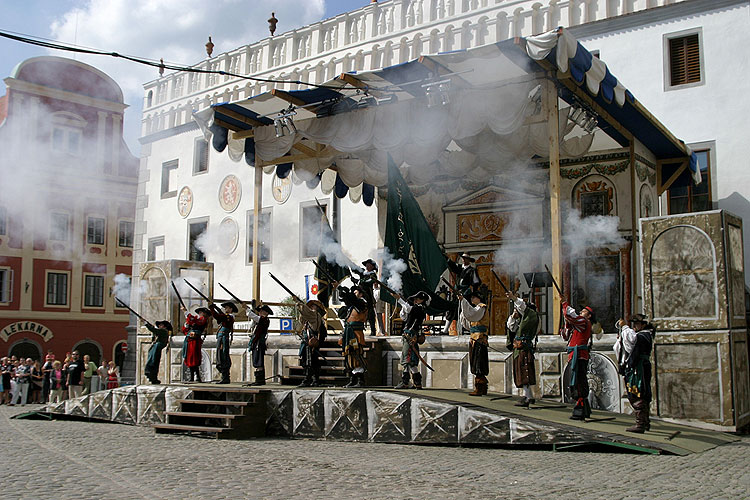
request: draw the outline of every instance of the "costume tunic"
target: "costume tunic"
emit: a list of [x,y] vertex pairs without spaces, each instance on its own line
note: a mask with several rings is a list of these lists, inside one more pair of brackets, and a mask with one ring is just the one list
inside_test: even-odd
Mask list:
[[422,325],[426,316],[426,310],[423,304],[419,304],[399,298],[398,302],[402,309],[405,315],[404,324],[402,334],[402,349],[400,363],[404,368],[416,369],[419,363],[419,359],[417,355],[419,352],[419,344],[417,340],[421,333],[422,329]]
[[483,302],[476,305],[471,304],[467,299],[462,298],[460,302],[461,316],[463,322],[462,327],[470,331],[469,349],[470,371],[476,376],[486,376],[489,372],[488,347],[488,333],[486,312],[487,307]]
[[348,308],[347,313],[344,330],[342,336],[342,347],[344,356],[348,367],[354,373],[359,373],[364,372],[365,368],[363,355],[364,351],[364,322],[367,318],[368,308],[364,299],[357,297],[352,291],[342,294],[342,298]]
[[230,349],[233,333],[233,327],[235,319],[233,315],[224,313],[215,304],[211,304],[210,307],[212,315],[219,325],[219,328],[216,334],[217,338],[216,357],[216,370],[227,378],[231,367]]
[[625,378],[628,398],[635,409],[651,403],[652,397],[651,382],[652,370],[650,358],[655,332],[652,325],[648,325],[636,333],[636,337],[634,345],[626,361],[625,372]]
[[[457,263],[449,259],[447,263],[449,269],[457,278],[457,288],[459,293],[466,295],[470,291],[477,291],[481,283],[478,273],[475,266],[471,264],[467,265]],[[457,301],[453,301],[453,307],[446,313],[446,320],[457,320],[458,335],[462,334],[462,323],[460,305]]]
[[264,368],[264,357],[267,347],[268,330],[270,323],[270,319],[266,316],[261,316],[248,309],[247,314],[248,318],[256,324],[252,334],[248,347],[251,353],[252,362],[253,368]]
[[146,326],[148,330],[152,333],[153,342],[148,352],[148,356],[144,371],[146,376],[150,379],[158,377],[159,368],[162,351],[168,344],[169,340],[169,330],[159,328],[147,323]]
[[513,340],[513,375],[515,387],[520,388],[525,386],[536,385],[535,360],[535,340],[539,331],[540,325],[537,311],[520,298],[515,298],[513,304],[515,309],[520,315],[516,318],[511,314],[507,321],[506,326],[510,334],[514,335]]
[[367,322],[369,322],[371,334],[375,336],[376,330],[376,319],[375,306],[376,300],[374,291],[375,283],[375,278],[377,278],[377,270],[368,271],[366,270],[362,275],[358,284],[364,290],[364,298],[367,304],[368,309],[367,316]]
[[576,409],[586,404],[589,391],[587,375],[589,355],[589,345],[591,338],[591,322],[586,318],[578,314],[566,301],[562,305],[565,323],[562,334],[564,339],[568,341],[567,349],[571,375],[570,382],[571,394],[573,398],[577,400]]
[[[327,335],[327,330],[323,316],[317,307],[311,307],[305,304],[299,304],[300,318],[304,325],[299,351],[301,366],[312,370],[311,375],[315,375],[319,372],[320,364],[320,348]],[[317,339],[317,346],[313,347],[310,345],[313,338]]]
[[185,324],[183,327],[183,331],[186,335],[183,347],[183,352],[184,364],[191,368],[200,368],[202,357],[201,351],[203,343],[203,336],[209,320],[201,315],[187,314]]

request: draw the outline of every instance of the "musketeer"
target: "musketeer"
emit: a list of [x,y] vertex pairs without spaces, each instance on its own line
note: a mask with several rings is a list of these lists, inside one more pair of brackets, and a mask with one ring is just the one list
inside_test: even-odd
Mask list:
[[154,326],[147,322],[146,327],[152,334],[152,344],[148,352],[148,356],[144,371],[145,375],[150,382],[157,385],[162,383],[158,379],[158,375],[162,352],[163,349],[168,346],[172,336],[173,328],[169,321],[164,320],[162,321],[156,321]]

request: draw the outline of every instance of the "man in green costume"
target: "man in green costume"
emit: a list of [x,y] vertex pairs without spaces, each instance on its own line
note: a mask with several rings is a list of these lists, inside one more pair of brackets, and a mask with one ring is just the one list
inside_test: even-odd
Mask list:
[[513,376],[516,387],[524,390],[524,398],[515,406],[527,407],[535,402],[531,389],[531,385],[536,385],[535,361],[534,355],[537,337],[540,325],[538,314],[535,305],[522,299],[512,292],[506,292],[506,297],[512,300],[514,308],[513,312],[509,317],[506,325],[510,335],[515,334],[512,344]]
[[169,321],[156,321],[155,326],[146,322],[146,326],[152,334],[152,345],[149,350],[144,372],[149,381],[153,384],[159,384],[162,382],[158,378],[159,369],[162,351],[167,346],[168,346],[172,336],[173,328]]

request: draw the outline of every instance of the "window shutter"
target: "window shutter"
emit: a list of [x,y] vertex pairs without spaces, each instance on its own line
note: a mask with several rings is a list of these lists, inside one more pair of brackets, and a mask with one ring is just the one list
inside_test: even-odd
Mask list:
[[699,39],[698,33],[684,37],[669,39],[670,65],[670,82],[672,86],[682,85],[701,81]]

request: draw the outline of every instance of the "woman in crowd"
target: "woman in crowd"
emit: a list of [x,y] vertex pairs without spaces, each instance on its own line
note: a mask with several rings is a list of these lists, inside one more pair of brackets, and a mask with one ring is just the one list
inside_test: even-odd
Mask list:
[[109,361],[108,365],[107,374],[107,389],[113,389],[119,387],[119,366],[115,365],[114,361]]
[[62,363],[58,360],[54,360],[52,369],[50,372],[50,389],[49,404],[56,403],[63,401],[63,395],[66,389],[65,382],[66,374],[62,367]]
[[35,360],[32,365],[31,370],[30,402],[36,404],[43,402],[42,398],[42,394],[43,376],[39,360]]

